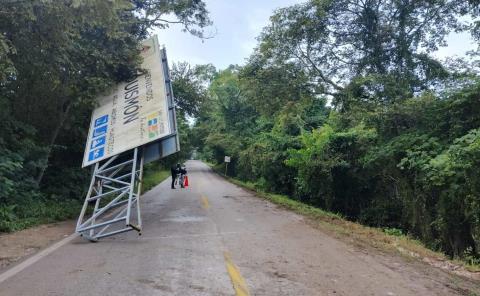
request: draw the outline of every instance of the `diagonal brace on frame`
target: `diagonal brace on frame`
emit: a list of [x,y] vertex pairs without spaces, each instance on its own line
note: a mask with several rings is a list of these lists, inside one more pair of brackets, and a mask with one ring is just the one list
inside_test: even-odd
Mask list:
[[96,241],[101,238],[133,230],[135,230],[141,235],[142,223],[141,218],[140,203],[141,183],[143,176],[143,152],[140,153],[139,147],[119,155],[114,156],[100,164],[96,162],[93,172],[90,186],[77,222],[76,231],[84,237],[92,241]]

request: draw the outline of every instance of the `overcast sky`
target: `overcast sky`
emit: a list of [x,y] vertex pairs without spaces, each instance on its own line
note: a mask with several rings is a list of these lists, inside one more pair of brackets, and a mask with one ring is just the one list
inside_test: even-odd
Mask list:
[[[303,0],[206,0],[207,7],[214,24],[214,28],[207,29],[207,34],[216,30],[217,33],[214,38],[206,40],[202,43],[200,39],[182,31],[182,26],[172,26],[168,29],[155,31],[158,35],[160,43],[166,46],[170,64],[173,62],[186,61],[192,64],[204,64],[211,63],[220,69],[226,68],[231,64],[244,64],[246,59],[252,52],[257,43],[256,39],[263,27],[267,25],[270,17],[275,9],[303,2]],[[468,50],[474,49],[475,45],[471,41],[468,34],[452,34],[448,39],[449,47],[441,48],[437,54],[440,57],[455,55],[462,55]]]

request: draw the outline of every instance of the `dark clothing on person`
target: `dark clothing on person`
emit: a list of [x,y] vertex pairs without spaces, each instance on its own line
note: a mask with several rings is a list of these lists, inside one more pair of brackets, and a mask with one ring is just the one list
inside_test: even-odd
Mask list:
[[172,166],[171,169],[172,180],[171,187],[173,190],[175,187],[175,180],[177,176],[180,172],[180,171],[177,166]]
[[[181,167],[180,163],[175,166],[172,166],[171,169],[172,179],[171,188],[174,189],[175,187],[175,181],[177,177],[178,174],[182,175],[182,176],[187,174],[187,172],[185,168]],[[184,187],[183,184],[180,184],[182,188]]]

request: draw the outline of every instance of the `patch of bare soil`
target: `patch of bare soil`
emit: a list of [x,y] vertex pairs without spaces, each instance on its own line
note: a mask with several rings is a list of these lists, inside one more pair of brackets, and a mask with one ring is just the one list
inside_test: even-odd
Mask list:
[[[471,270],[459,262],[450,260],[440,253],[432,251],[424,247],[418,242],[405,237],[400,237],[390,236],[384,233],[381,229],[368,227],[357,223],[348,221],[338,217],[333,217],[322,215],[317,215],[313,217],[311,215],[299,213],[301,216],[305,217],[308,224],[313,227],[321,230],[331,236],[360,248],[380,251],[389,253],[391,255],[401,255],[407,257],[407,259],[415,259],[431,266],[464,278],[474,280],[478,285],[480,282],[480,272],[475,267]],[[268,194],[257,192],[240,184],[236,184],[254,196],[266,197],[268,199]],[[281,208],[296,212],[297,211],[286,206],[277,204]],[[224,194],[223,198],[236,198]],[[223,178],[222,174],[217,176]]]
[[[418,283],[424,282],[426,287],[434,282],[435,289],[432,288],[432,294],[437,295],[462,295],[469,296],[480,295],[480,273],[469,271],[464,267],[426,250],[419,249],[424,252],[417,253],[397,245],[393,249],[390,242],[382,242],[380,237],[372,234],[369,241],[369,236],[362,232],[349,231],[336,229],[336,231],[322,223],[306,218],[305,223],[326,234],[353,247],[354,250],[363,256],[374,258],[376,262],[380,262],[386,268],[393,271],[398,275],[402,275],[410,278]],[[416,277],[412,277],[415,273]]]
[[0,271],[5,270],[10,265],[28,256],[30,256],[69,235],[73,233],[75,228],[75,221],[70,220],[56,223],[42,225],[12,233],[0,233]]

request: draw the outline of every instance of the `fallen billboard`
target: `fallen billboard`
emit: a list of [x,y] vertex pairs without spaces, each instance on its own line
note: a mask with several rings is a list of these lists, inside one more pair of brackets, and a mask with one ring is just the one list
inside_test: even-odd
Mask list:
[[108,94],[97,98],[98,106],[93,112],[82,166],[85,167],[134,148],[144,146],[147,162],[160,158],[172,153],[179,151],[179,147],[173,98],[173,94],[168,71],[168,66],[165,49],[160,48],[157,37],[155,36],[144,42],[141,54],[143,58],[142,68],[145,72],[130,80],[116,85]]

